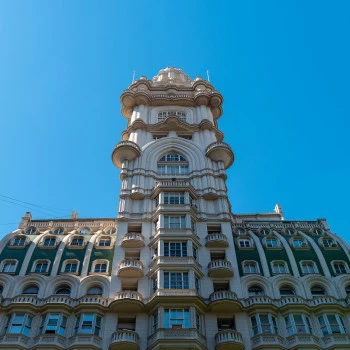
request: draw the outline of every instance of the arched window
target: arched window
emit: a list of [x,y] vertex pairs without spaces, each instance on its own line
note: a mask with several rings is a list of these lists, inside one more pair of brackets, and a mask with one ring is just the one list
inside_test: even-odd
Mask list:
[[283,296],[291,296],[295,295],[295,291],[294,288],[289,285],[282,285],[279,290],[280,291],[280,295]]
[[66,285],[61,285],[63,286],[60,286],[56,289],[55,294],[58,295],[70,295],[71,291],[71,288],[70,287]]
[[326,295],[326,291],[325,290],[322,286],[318,285],[316,285],[311,287],[311,291],[312,297],[317,297]]
[[347,285],[345,288],[345,290],[346,294],[350,296],[350,285]]
[[174,153],[170,153],[160,158],[157,164],[157,172],[162,175],[180,175],[187,174],[189,169],[187,160],[182,156],[178,154]]
[[37,295],[39,291],[39,290],[38,286],[34,285],[30,285],[26,287],[25,287],[22,293],[22,294]]
[[103,289],[99,286],[92,286],[94,287],[90,287],[87,291],[87,295],[102,295],[103,293]]
[[258,267],[256,262],[254,261],[245,261],[243,265],[243,270],[244,274],[255,274],[259,273]]
[[261,286],[257,285],[254,285],[248,288],[248,292],[249,296],[255,296],[264,295],[264,291]]

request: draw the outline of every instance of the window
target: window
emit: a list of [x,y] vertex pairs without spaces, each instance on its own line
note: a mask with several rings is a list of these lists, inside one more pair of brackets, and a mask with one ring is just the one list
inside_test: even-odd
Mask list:
[[26,287],[25,287],[22,293],[23,294],[31,295],[35,295],[36,297],[37,293],[38,295],[39,289],[36,285],[30,285]]
[[64,232],[64,228],[60,227],[58,228],[57,228],[52,232],[55,234],[62,234]]
[[195,277],[195,288],[198,294],[200,291],[200,283],[199,278]]
[[310,321],[309,321],[308,317],[303,314],[289,314],[285,319],[287,330],[288,337],[289,336],[295,334],[312,334],[312,330]]
[[270,314],[264,315],[256,314],[255,316],[251,317],[251,319],[253,331],[254,336],[258,334],[276,334],[277,332],[277,326],[275,318]]
[[174,153],[175,154],[168,154],[159,159],[157,166],[157,170],[159,174],[164,175],[178,175],[187,174],[189,169],[188,164],[188,163],[185,158],[179,155]]
[[303,274],[312,274],[317,273],[317,271],[314,262],[310,261],[305,261],[307,262],[302,262],[301,265]]
[[214,288],[214,292],[227,291],[231,290],[230,289],[229,282],[214,282],[213,286]]
[[311,291],[312,297],[318,297],[326,295],[326,293],[325,289],[321,286],[316,285],[316,286],[311,287]]
[[52,237],[47,237],[49,238],[45,238],[42,244],[44,246],[55,246],[56,244],[56,238]]
[[217,321],[217,325],[219,333],[220,331],[231,330],[235,330],[235,322],[234,318],[218,318]]
[[177,111],[163,111],[158,113],[158,121],[162,121],[163,120],[170,115],[174,115],[178,117],[180,120],[185,121],[186,121],[186,114],[185,112]]
[[153,278],[152,281],[152,290],[154,294],[157,290],[158,288],[158,280],[157,278]]
[[35,227],[32,227],[28,228],[25,232],[25,234],[30,235],[36,233],[37,229]]
[[82,238],[78,238],[76,237],[72,239],[70,243],[71,246],[83,246],[84,244],[84,239]]
[[62,336],[64,336],[67,322],[67,317],[59,313],[58,314],[50,313],[43,318],[42,323],[40,329],[40,333],[43,334],[58,334]]
[[164,328],[190,328],[190,316],[189,309],[165,309],[164,312]]
[[92,286],[94,287],[90,287],[87,291],[87,295],[102,295],[103,293],[103,289],[101,287],[97,286]]
[[94,270],[92,270],[96,273],[106,273],[107,271],[107,263],[105,262],[97,263],[94,265]]
[[185,242],[164,242],[164,256],[173,257],[186,257],[187,255],[187,243]]
[[17,261],[11,260],[6,260],[2,262],[2,267],[1,272],[6,273],[15,273],[17,264]]
[[22,334],[28,337],[29,336],[32,322],[32,318],[30,315],[26,314],[12,314],[10,318],[8,320],[7,324],[5,328],[5,333],[10,334]]
[[78,270],[78,263],[74,261],[69,261],[65,264],[63,272],[68,273],[76,273]]
[[239,242],[239,247],[242,248],[248,248],[252,246],[251,243],[251,241],[247,239],[248,240],[244,240],[240,239]]
[[253,261],[249,262],[244,262],[243,269],[244,274],[254,274],[258,273],[258,270],[257,263]]
[[153,134],[153,139],[156,140],[163,138],[167,136],[166,134]]
[[168,192],[164,193],[164,204],[184,204],[184,197],[185,199],[184,193],[176,192]]
[[33,264],[35,264],[35,265],[34,271],[31,272],[40,273],[47,273],[48,271],[48,267],[49,265],[48,261],[39,261]]
[[21,246],[25,246],[26,244],[26,237],[18,237],[14,238],[14,239],[11,245],[13,246],[17,246],[17,247]]
[[164,288],[167,289],[188,289],[189,287],[188,273],[186,272],[164,272]]
[[245,230],[242,228],[237,228],[235,232],[235,234],[240,235],[244,235],[245,234]]
[[260,232],[261,235],[267,235],[271,232],[267,229],[261,229]]
[[85,234],[83,235],[89,234],[90,230],[89,228],[84,228],[79,231],[80,234]]
[[348,285],[345,287],[345,291],[348,296],[350,296],[350,285]]
[[282,297],[285,296],[291,296],[295,295],[295,291],[294,290],[291,286],[287,285],[284,285],[280,287],[280,294]]
[[323,247],[327,248],[336,247],[337,247],[337,244],[331,239],[323,239],[322,241]]
[[325,336],[329,334],[346,333],[346,329],[345,328],[341,318],[338,314],[323,314],[322,316],[318,317],[320,327],[324,336]]
[[275,239],[266,239],[266,242],[265,243],[267,248],[278,248],[279,246],[279,242]]
[[106,237],[102,237],[102,239],[101,237],[98,243],[98,246],[103,247],[110,247],[111,245],[111,239],[107,237],[106,239]]
[[285,262],[281,261],[277,261],[279,262],[273,262],[272,267],[272,272],[275,274],[284,274],[288,273],[288,270]]
[[185,216],[164,216],[164,228],[176,229],[177,228],[184,228],[186,227],[186,223]]
[[316,235],[322,235],[322,230],[318,229],[314,229],[312,232]]
[[296,248],[301,248],[305,247],[304,248],[308,246],[306,242],[302,239],[294,239],[293,242],[293,247]]
[[152,317],[152,333],[156,332],[156,331],[158,328],[158,312],[157,312],[153,314]]
[[345,263],[343,262],[333,262],[333,264],[334,270],[336,274],[346,274],[347,272],[347,267]]
[[285,232],[287,235],[292,235],[296,232],[292,229],[286,229]]
[[193,246],[192,249],[192,255],[195,260],[197,260],[198,255],[197,252],[198,252],[196,247]]
[[70,295],[71,291],[70,287],[68,286],[60,286],[60,287],[56,289],[55,294],[58,295]]
[[200,333],[201,329],[201,316],[197,311],[196,313],[196,328]]
[[264,292],[262,288],[258,285],[254,285],[250,287],[249,286],[248,292],[249,296],[259,296],[264,295]]
[[93,334],[97,336],[101,335],[100,334],[101,324],[101,317],[96,314],[80,314],[77,320],[75,328],[75,334]]
[[116,229],[114,228],[109,228],[105,230],[105,234],[111,234],[109,235],[114,234],[116,233]]

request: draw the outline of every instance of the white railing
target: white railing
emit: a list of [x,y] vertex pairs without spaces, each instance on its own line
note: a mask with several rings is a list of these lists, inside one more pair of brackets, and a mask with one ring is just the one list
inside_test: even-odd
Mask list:
[[132,259],[124,259],[126,260],[122,260],[119,267],[120,269],[127,268],[136,268],[141,270],[143,269],[143,265],[141,261],[140,260]]
[[142,297],[141,293],[140,293],[136,291],[132,291],[124,290],[126,291],[121,291],[116,293],[115,298],[115,300],[130,299],[139,300],[137,301],[142,301]]
[[218,344],[230,342],[242,343],[242,336],[239,332],[232,330],[223,330],[225,331],[221,331],[216,334],[215,337],[216,344]]
[[209,269],[223,268],[232,270],[232,266],[230,262],[226,260],[213,260],[215,261],[211,261],[208,266]]
[[228,242],[227,239],[226,235],[223,234],[218,232],[219,233],[214,233],[208,234],[205,238],[207,243],[210,242],[220,241],[221,242]]
[[134,331],[130,330],[126,330],[125,329],[121,330],[118,330],[112,334],[112,343],[127,342],[138,344],[139,338],[138,334]]
[[209,298],[210,302],[217,301],[225,299],[233,300],[237,300],[237,296],[234,292],[230,291],[218,291],[212,293]]

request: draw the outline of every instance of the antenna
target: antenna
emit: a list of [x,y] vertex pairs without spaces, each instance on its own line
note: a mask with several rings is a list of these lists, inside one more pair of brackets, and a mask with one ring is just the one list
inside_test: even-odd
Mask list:
[[207,75],[207,79],[209,83],[210,81],[209,70],[206,71]]
[[135,70],[133,70],[132,83],[135,81]]

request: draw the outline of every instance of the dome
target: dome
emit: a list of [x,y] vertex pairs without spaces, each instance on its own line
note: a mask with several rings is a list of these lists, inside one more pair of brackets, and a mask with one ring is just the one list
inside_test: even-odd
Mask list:
[[171,67],[167,67],[167,68],[160,70],[158,74],[152,79],[152,82],[158,84],[162,85],[163,84],[170,84],[186,86],[191,86],[191,81],[190,77],[183,72],[183,70]]

